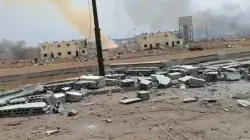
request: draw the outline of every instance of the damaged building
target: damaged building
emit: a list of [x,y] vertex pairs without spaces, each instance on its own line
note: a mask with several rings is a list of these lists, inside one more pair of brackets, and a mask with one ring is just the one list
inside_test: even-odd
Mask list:
[[42,59],[46,59],[63,58],[71,58],[75,57],[84,56],[88,54],[87,47],[87,40],[72,40],[70,41],[60,41],[62,42],[57,41],[49,43],[47,42],[40,44],[41,56]]

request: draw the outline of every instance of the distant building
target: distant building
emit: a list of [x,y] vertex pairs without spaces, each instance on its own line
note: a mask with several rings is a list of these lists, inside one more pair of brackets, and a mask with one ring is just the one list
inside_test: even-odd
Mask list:
[[87,41],[85,40],[73,40],[69,41],[65,41],[59,42],[47,43],[47,42],[40,45],[41,51],[41,58],[43,59],[60,58],[69,58],[81,56],[88,54],[87,49]]
[[181,35],[180,32],[159,32],[155,33],[146,33],[142,34],[137,37],[137,43],[138,45],[140,50],[157,49],[163,47],[179,47],[183,46],[183,40]]
[[193,27],[192,16],[186,16],[184,17],[179,17],[179,30],[182,32],[184,40],[184,44],[189,43],[194,41],[193,36]]

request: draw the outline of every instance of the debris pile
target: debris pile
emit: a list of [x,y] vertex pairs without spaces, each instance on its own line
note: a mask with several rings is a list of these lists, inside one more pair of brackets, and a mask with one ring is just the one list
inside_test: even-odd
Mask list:
[[[28,85],[20,89],[6,93],[0,95],[0,117],[24,116],[44,114],[45,113],[57,113],[62,112],[64,103],[69,102],[81,102],[85,96],[92,94],[100,94],[125,91],[130,90],[134,90],[136,94],[133,98],[122,98],[119,103],[127,104],[135,102],[149,100],[152,94],[158,94],[153,92],[156,89],[163,89],[171,87],[175,88],[179,88],[184,91],[188,88],[202,88],[210,83],[214,83],[220,80],[228,81],[237,81],[242,79],[249,80],[249,78],[246,78],[249,73],[248,67],[249,67],[248,63],[234,65],[225,65],[213,63],[215,65],[196,65],[198,66],[184,65],[174,66],[162,68],[156,67],[144,67],[120,68],[110,69],[105,76],[83,75],[77,78],[65,79],[61,81],[53,82],[42,85]],[[232,99],[238,99],[238,103],[244,106],[248,106],[248,103],[241,100],[250,96],[246,93],[242,94],[233,95]],[[184,103],[196,102],[199,99],[195,97],[193,98],[188,98],[184,99]],[[77,114],[78,110],[73,110],[68,114],[70,116]],[[204,98],[203,103],[207,102],[209,103],[214,101],[213,99],[209,100]]]

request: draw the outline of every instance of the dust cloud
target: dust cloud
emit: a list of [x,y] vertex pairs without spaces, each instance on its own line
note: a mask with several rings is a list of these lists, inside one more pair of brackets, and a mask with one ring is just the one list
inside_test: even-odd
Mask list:
[[[214,7],[221,5],[217,9],[212,6],[205,9],[197,9],[200,8],[196,4],[203,3],[203,1],[198,2],[194,0],[138,0],[134,1],[130,0],[123,0],[126,12],[130,18],[136,26],[144,26],[149,27],[150,31],[169,30],[178,30],[178,17],[185,16],[193,16],[194,32],[196,37],[203,36],[205,35],[206,20],[207,21],[208,29],[210,36],[218,36],[224,34],[246,34],[250,35],[250,18],[249,14],[250,10],[249,7],[247,10],[242,8],[242,2],[236,4],[229,1],[224,3],[222,0],[218,0]],[[249,4],[247,0],[242,0],[245,5]]]
[[40,56],[40,48],[36,47],[26,47],[26,45],[25,41],[12,41],[3,39],[3,40],[0,41],[0,58],[1,60],[6,59],[22,59],[39,58]]
[[[90,35],[90,27],[93,27],[94,29],[93,20],[90,23],[90,19],[94,19],[92,17],[92,12],[90,13],[88,8],[80,8],[75,5],[72,0],[4,0],[3,2],[10,4],[24,4],[28,6],[32,6],[34,4],[39,4],[42,2],[49,2],[49,1],[60,9],[60,10],[69,22],[76,27],[79,32],[86,37],[88,37],[92,40],[94,40],[94,33],[91,33]],[[112,41],[107,38],[104,34],[105,33],[101,33],[101,37],[103,46],[103,48],[114,48],[118,46]]]

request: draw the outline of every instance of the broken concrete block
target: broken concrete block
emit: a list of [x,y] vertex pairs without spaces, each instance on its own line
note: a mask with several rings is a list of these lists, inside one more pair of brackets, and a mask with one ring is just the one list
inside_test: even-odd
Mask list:
[[44,102],[48,105],[54,105],[56,100],[54,95],[52,94],[46,94],[42,97],[44,97]]
[[82,101],[82,94],[78,92],[66,92],[66,101],[69,102],[78,102]]
[[182,77],[178,79],[179,83],[186,83],[194,76],[184,76],[186,77]]
[[56,100],[56,101],[64,103],[66,102],[66,97],[64,93],[55,93],[54,96]]
[[250,93],[248,92],[242,92],[244,93],[239,93],[232,95],[232,99],[246,99],[250,97]]
[[134,87],[135,85],[135,81],[132,79],[125,79],[121,81],[121,86],[124,87]]
[[74,116],[79,113],[78,112],[76,109],[71,109],[67,114],[67,116],[72,117],[70,116]]
[[180,87],[181,90],[185,90],[186,89],[186,85],[185,84],[181,84]]
[[237,81],[241,79],[241,74],[240,73],[236,71],[237,72],[228,72],[224,73],[224,77],[226,81]]
[[183,101],[183,103],[190,103],[195,102],[199,99],[195,98],[185,98]]
[[61,88],[62,90],[62,91],[66,92],[72,89],[70,88],[72,87],[65,87]]
[[171,79],[170,78],[163,75],[157,75],[156,78],[159,84],[159,87],[168,87],[171,83]]
[[105,77],[101,76],[91,76],[83,75],[80,77],[80,81],[91,81],[95,83],[95,84],[91,86],[94,86],[90,88],[96,88],[97,89],[102,88],[106,86],[105,79]]
[[218,81],[218,78],[219,74],[216,70],[215,72],[208,72],[204,73],[204,77],[206,81],[210,82],[214,82]]
[[152,88],[153,86],[153,82],[148,80],[141,80],[139,84],[140,89],[143,90],[148,90]]
[[203,98],[205,99],[202,99],[202,101],[210,103],[216,103],[218,101],[215,99],[207,98]]
[[76,90],[80,90],[81,88],[88,89],[98,89],[97,83],[94,81],[80,81],[74,84],[74,89]]
[[19,104],[24,104],[28,102],[28,99],[26,97],[23,97],[19,98],[15,98],[8,101],[7,102],[12,105]]
[[115,79],[106,79],[106,86],[115,86],[117,82],[117,80]]
[[49,132],[48,130],[45,134],[48,136],[49,136],[53,134],[61,132],[58,130],[50,130]]
[[188,83],[190,87],[204,87],[206,83],[206,81],[205,80],[200,78],[196,78],[192,77],[192,79],[191,77]]
[[137,91],[137,98],[141,98],[143,100],[149,100],[150,96],[150,92],[148,91]]
[[120,100],[120,103],[124,104],[128,104],[138,102],[143,100],[140,98],[127,98],[129,99]]
[[168,76],[168,72],[164,71],[166,72],[156,72],[156,75],[161,75]]
[[237,103],[241,106],[246,107],[250,106],[250,102],[245,100],[237,100]]
[[121,79],[122,80],[126,79],[126,75],[124,74],[109,74],[105,76],[107,77],[105,78],[110,79]]
[[168,77],[172,80],[177,80],[182,77],[182,74],[178,72],[173,72],[175,73],[168,73],[168,76],[166,77]]
[[32,103],[20,104],[12,105],[8,106],[0,107],[0,117],[12,117],[25,116],[38,115],[43,114],[47,111],[48,107],[46,103],[44,102],[34,102],[36,103]]

